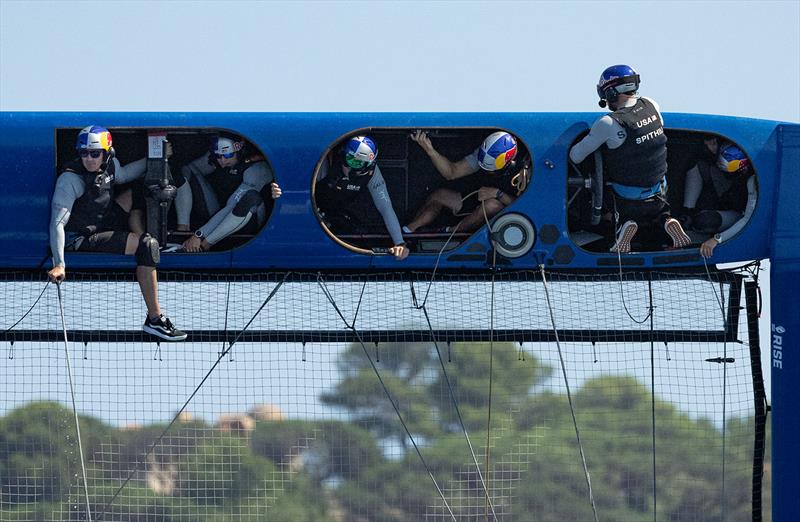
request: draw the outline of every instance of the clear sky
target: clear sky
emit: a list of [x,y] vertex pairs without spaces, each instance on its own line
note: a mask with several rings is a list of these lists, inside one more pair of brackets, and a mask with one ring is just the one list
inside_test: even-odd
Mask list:
[[332,111],[597,111],[594,85],[606,65],[628,63],[642,74],[641,92],[659,101],[664,111],[724,114],[800,122],[800,1],[684,2],[331,2],[103,1],[43,2],[0,0],[0,109],[5,110]]

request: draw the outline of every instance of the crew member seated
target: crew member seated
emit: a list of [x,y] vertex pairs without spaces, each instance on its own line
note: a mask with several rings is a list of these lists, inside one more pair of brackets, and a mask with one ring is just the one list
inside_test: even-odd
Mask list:
[[720,147],[716,137],[703,140],[711,158],[701,160],[686,173],[683,207],[680,218],[689,231],[701,234],[705,239],[699,248],[703,257],[711,257],[716,246],[728,240],[738,233],[749,220],[754,210],[757,197],[756,181],[748,158],[740,148],[732,144],[724,143]]
[[[264,157],[259,154],[248,153],[241,138],[237,136],[216,136],[211,141],[209,152],[199,157],[183,167],[180,175],[176,175],[175,184],[178,190],[175,201],[178,231],[189,231],[192,223],[202,223],[189,238],[184,241],[182,247],[186,252],[199,252],[206,251],[226,237],[240,230],[253,220],[260,229],[266,222],[266,205],[260,191],[269,183],[272,198],[277,199],[281,194],[281,189],[274,181],[274,174]],[[193,185],[201,198],[194,198]],[[224,208],[219,202],[225,202]]]
[[[153,237],[140,231],[143,227],[140,223],[137,231],[131,231],[133,198],[130,188],[117,193],[118,186],[141,178],[146,168],[146,157],[122,166],[115,156],[111,134],[105,127],[87,126],[77,136],[76,147],[81,157],[68,165],[57,180],[51,206],[50,245],[53,258],[53,268],[47,272],[50,280],[59,283],[66,278],[64,250],[69,250],[131,255],[137,260],[136,277],[147,308],[147,317],[143,326],[143,331],[168,341],[186,340],[187,334],[175,328],[172,323],[162,312],[159,304],[156,268],[160,260],[159,244]],[[168,146],[166,155],[171,156],[172,150]]]
[[500,211],[513,203],[526,187],[529,179],[528,165],[515,161],[518,150],[517,141],[510,133],[500,131],[490,134],[474,152],[455,162],[450,160],[437,151],[433,145],[427,132],[419,130],[409,136],[427,153],[440,175],[446,180],[455,180],[476,175],[469,186],[476,189],[461,193],[451,188],[440,188],[433,191],[417,212],[413,220],[404,227],[404,232],[412,233],[434,222],[445,208],[449,210],[455,215],[464,216],[452,229],[448,227],[445,231],[471,232],[476,230]]
[[593,124],[588,135],[570,149],[569,156],[571,161],[578,164],[597,149],[601,149],[613,204],[614,225],[616,229],[616,241],[610,250],[623,253],[631,251],[631,243],[638,229],[655,221],[661,224],[673,243],[673,249],[690,245],[690,239],[677,219],[672,217],[666,197],[667,141],[658,104],[650,98],[636,96],[641,79],[634,69],[626,65],[614,65],[604,70],[597,85],[600,107],[609,107],[613,113],[601,117]]
[[315,187],[315,196],[316,204],[325,221],[334,227],[348,225],[356,221],[355,213],[347,210],[359,202],[361,193],[368,191],[375,206],[381,215],[394,245],[388,250],[398,261],[408,257],[409,251],[403,238],[399,221],[395,212],[383,177],[377,162],[378,149],[373,140],[366,136],[355,136],[347,141],[341,149],[329,155],[320,167]]

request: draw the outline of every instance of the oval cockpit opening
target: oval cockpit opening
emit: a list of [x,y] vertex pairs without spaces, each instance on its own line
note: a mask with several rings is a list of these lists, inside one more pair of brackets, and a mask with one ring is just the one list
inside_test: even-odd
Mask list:
[[[81,128],[56,128],[56,177],[70,171],[75,186],[81,188],[66,226],[67,250],[83,252],[102,251],[89,248],[95,242],[83,241],[101,229],[148,233],[159,240],[163,253],[188,253],[229,250],[242,245],[257,235],[267,222],[273,207],[271,183],[276,181],[270,162],[252,141],[234,131],[218,128],[139,128],[109,127],[114,154],[106,159],[103,168],[113,164],[113,182],[95,191],[91,172],[86,167],[87,153],[81,158],[76,146]],[[100,205],[105,197],[114,203]],[[64,183],[56,183],[57,192]]]
[[333,240],[351,250],[361,253],[382,252],[403,242],[413,254],[432,254],[456,248],[493,217],[512,205],[528,186],[532,175],[529,149],[516,135],[498,128],[372,128],[353,131],[332,144],[320,160],[312,180],[313,203],[321,225]]
[[[748,222],[756,206],[758,187],[755,169],[747,153],[731,140],[721,135],[693,130],[664,129],[668,139],[667,150],[666,198],[671,216],[679,220],[690,240],[686,249],[696,249],[704,245],[714,247],[718,244],[734,238]],[[596,152],[578,165],[570,164],[567,185],[567,215],[569,235],[572,241],[584,250],[597,253],[609,253],[615,244],[622,223],[615,222],[614,189],[610,186],[607,171],[603,166],[602,154]],[[640,224],[631,242],[631,251],[638,252],[674,251],[672,239],[656,219],[649,223]],[[576,137],[572,145],[584,138],[588,131]]]

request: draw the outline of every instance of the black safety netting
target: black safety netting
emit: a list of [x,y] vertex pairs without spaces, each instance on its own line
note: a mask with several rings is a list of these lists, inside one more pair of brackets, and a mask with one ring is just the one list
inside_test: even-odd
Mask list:
[[546,271],[483,273],[191,273],[162,271],[158,290],[162,308],[189,337],[184,343],[157,343],[141,330],[146,309],[132,274],[71,272],[59,290],[37,273],[6,273],[0,281],[0,333],[4,352],[0,364],[0,520],[272,520],[276,521],[557,520],[747,520],[760,517],[765,413],[759,354],[756,285],[740,274],[722,271],[573,274]]

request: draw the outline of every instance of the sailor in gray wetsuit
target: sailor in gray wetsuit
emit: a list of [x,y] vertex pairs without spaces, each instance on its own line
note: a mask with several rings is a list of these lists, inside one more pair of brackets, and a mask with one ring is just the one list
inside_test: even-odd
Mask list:
[[742,150],[734,144],[724,143],[720,146],[716,136],[703,140],[710,157],[701,159],[687,172],[684,193],[684,201],[680,220],[693,231],[704,235],[707,239],[701,244],[700,251],[704,257],[711,257],[716,246],[728,240],[737,234],[749,220],[755,209],[757,198],[757,185],[749,160]]
[[341,151],[330,156],[320,167],[315,188],[315,198],[317,206],[329,219],[347,216],[347,207],[352,204],[364,189],[368,190],[377,209],[381,215],[392,240],[394,246],[389,248],[389,252],[399,261],[408,257],[409,251],[404,240],[399,222],[386,187],[386,183],[376,162],[377,154],[377,147],[371,138],[364,136],[356,136],[347,141]]
[[115,186],[130,182],[141,177],[145,173],[146,159],[138,160],[123,167],[114,156],[111,133],[101,126],[89,126],[80,131],[76,145],[81,157],[69,165],[57,180],[51,207],[50,244],[53,257],[53,268],[47,273],[53,282],[60,283],[66,276],[64,254],[65,249],[135,255],[137,263],[136,275],[148,312],[143,330],[168,341],[180,341],[186,339],[186,334],[174,328],[170,320],[162,313],[159,305],[156,268],[160,259],[159,243],[149,235],[129,231],[129,215],[133,203],[130,189],[115,195]]
[[[266,206],[260,191],[269,183],[272,198],[277,199],[281,194],[281,189],[274,181],[274,174],[265,159],[259,154],[245,154],[243,141],[237,137],[216,136],[212,139],[210,151],[182,168],[180,176],[176,176],[177,194],[176,198],[177,230],[188,231],[192,222],[203,223],[182,245],[187,252],[207,251],[215,244],[231,234],[240,230],[253,220],[260,229],[266,221]],[[193,197],[193,188],[200,198]],[[225,202],[224,207],[219,202]]]
[[639,76],[634,69],[626,65],[616,65],[607,68],[602,74],[597,86],[601,107],[608,105],[613,112],[598,119],[593,125],[588,135],[570,149],[569,157],[575,164],[580,163],[597,149],[601,150],[614,204],[615,226],[622,224],[617,230],[616,241],[611,251],[629,252],[632,240],[640,225],[658,220],[672,240],[674,248],[689,246],[690,239],[683,230],[679,221],[671,217],[669,206],[666,201],[667,141],[658,105],[651,99],[635,95],[640,83]]

